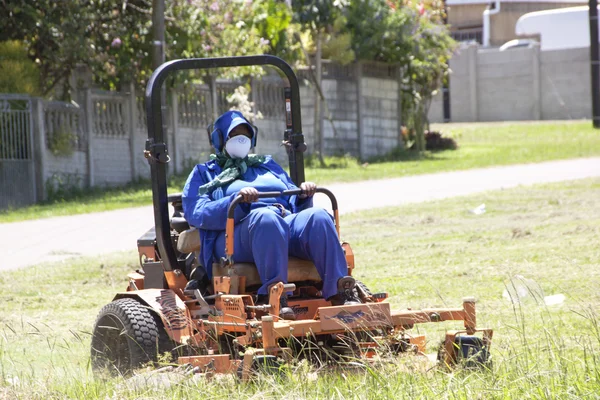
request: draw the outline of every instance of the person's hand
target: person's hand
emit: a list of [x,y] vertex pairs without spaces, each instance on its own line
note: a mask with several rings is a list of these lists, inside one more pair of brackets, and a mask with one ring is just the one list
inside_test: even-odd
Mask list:
[[304,182],[300,185],[300,189],[304,192],[298,196],[302,199],[304,199],[310,197],[311,197],[315,194],[317,186],[315,183],[311,182]]
[[253,187],[246,187],[241,189],[238,193],[240,196],[241,194],[243,198],[243,202],[250,203],[258,201],[259,197],[259,193],[257,189]]

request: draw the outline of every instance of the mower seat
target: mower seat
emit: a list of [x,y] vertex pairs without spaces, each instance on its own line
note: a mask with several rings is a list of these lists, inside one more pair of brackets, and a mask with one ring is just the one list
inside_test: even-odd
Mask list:
[[[294,282],[307,281],[320,282],[321,278],[314,265],[311,261],[290,257],[288,263],[288,282]],[[182,253],[188,253],[200,251],[201,246],[199,233],[195,227],[182,232],[179,236],[177,244],[177,249]],[[246,286],[260,285],[261,281],[255,264],[251,263],[235,263],[231,272],[235,275],[246,277]],[[223,267],[218,264],[213,264],[213,276],[226,276],[231,274],[227,267]]]
[[[293,257],[289,257],[288,262],[288,283],[308,281],[315,282],[321,282],[321,278],[312,261],[300,259]],[[262,285],[255,263],[234,263],[232,267],[223,267],[219,264],[215,263],[213,266],[213,276],[227,276],[229,275],[246,276],[246,286]],[[229,272],[229,268],[233,268],[233,271]]]
[[187,221],[184,217],[172,217],[170,221],[170,225],[172,229],[173,229],[177,232],[180,233],[189,229],[190,229],[190,227]]

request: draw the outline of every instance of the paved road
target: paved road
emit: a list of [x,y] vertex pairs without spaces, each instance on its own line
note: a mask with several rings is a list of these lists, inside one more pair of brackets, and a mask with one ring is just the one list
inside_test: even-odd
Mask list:
[[[423,175],[400,178],[331,185],[327,186],[336,194],[341,214],[360,210],[419,202],[523,185],[579,179],[591,177],[600,177],[600,158],[592,158],[560,161]],[[153,223],[152,206],[88,214],[0,224],[0,247],[2,251],[0,271],[55,261],[74,256],[100,254],[126,250],[135,251],[136,241]],[[314,203],[328,207],[328,199],[323,196],[317,196]]]

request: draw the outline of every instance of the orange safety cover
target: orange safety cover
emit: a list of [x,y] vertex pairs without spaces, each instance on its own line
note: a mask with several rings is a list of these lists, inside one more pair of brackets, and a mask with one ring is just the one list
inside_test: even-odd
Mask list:
[[321,322],[321,326],[324,331],[330,331],[360,328],[371,328],[385,326],[392,326],[392,321],[389,303],[369,303],[357,305],[328,307],[319,309],[319,314]]

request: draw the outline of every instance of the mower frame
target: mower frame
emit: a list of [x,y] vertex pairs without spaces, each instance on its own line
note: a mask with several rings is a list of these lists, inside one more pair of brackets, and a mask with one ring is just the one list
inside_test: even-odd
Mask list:
[[170,236],[166,165],[170,159],[165,139],[163,122],[161,90],[164,83],[169,74],[178,71],[187,70],[250,66],[258,65],[275,67],[284,73],[289,82],[289,86],[285,90],[286,131],[283,138],[289,145],[287,145],[291,180],[298,186],[304,181],[304,164],[303,153],[306,148],[301,127],[301,116],[299,86],[297,78],[291,67],[280,58],[270,55],[253,56],[227,57],[218,58],[173,60],[162,65],[154,71],[148,83],[145,95],[148,135],[145,154],[150,163],[154,210],[156,237],[165,271],[171,271],[176,268],[177,264],[175,253]]
[[[306,149],[302,132],[299,87],[295,73],[285,61],[270,55],[176,60],[163,64],[151,76],[145,93],[148,134],[144,153],[151,167],[154,227],[137,241],[142,269],[129,274],[129,284],[126,291],[117,294],[112,302],[101,311],[95,326],[92,344],[93,365],[105,366],[106,362],[95,362],[107,352],[120,360],[108,340],[119,341],[110,331],[119,326],[119,319],[128,318],[150,326],[151,336],[125,332],[138,342],[127,340],[129,352],[127,361],[157,361],[157,348],[166,349],[160,333],[164,331],[173,345],[200,349],[200,355],[179,354],[178,362],[192,365],[200,371],[221,373],[238,371],[244,379],[248,379],[254,361],[259,357],[291,357],[290,340],[300,341],[309,337],[335,337],[351,332],[369,333],[369,338],[358,343],[358,354],[371,359],[380,345],[385,344],[399,352],[426,353],[426,341],[424,335],[413,335],[408,332],[415,324],[455,320],[463,322],[463,329],[447,331],[439,355],[439,361],[448,366],[456,364],[461,354],[459,337],[467,335],[485,354],[489,354],[493,331],[487,328],[478,328],[474,298],[464,298],[462,307],[391,311],[386,293],[371,294],[365,287],[357,291],[365,303],[346,306],[333,306],[309,286],[311,295],[290,300],[289,306],[302,308],[304,315],[301,320],[289,321],[278,318],[280,298],[284,292],[296,291],[296,284],[277,283],[269,288],[269,303],[263,306],[254,304],[253,298],[245,289],[245,277],[232,274],[233,263],[234,209],[243,199],[238,195],[229,206],[226,227],[226,255],[220,265],[229,269],[228,275],[213,276],[211,305],[199,290],[188,290],[188,277],[183,271],[186,262],[176,248],[179,232],[174,230],[169,215],[169,202],[175,206],[175,216],[181,217],[181,194],[168,196],[166,164],[170,161],[163,124],[162,86],[170,73],[185,70],[259,65],[276,67],[286,76],[288,85],[284,89],[286,125],[283,140],[288,154],[290,175],[297,187],[304,181],[304,164],[303,153]],[[235,338],[231,343],[245,349],[243,359],[222,349],[220,339],[224,334]],[[340,233],[337,200],[331,191],[319,187],[316,191],[330,197],[338,237]],[[354,267],[354,255],[349,245],[340,241],[345,253],[350,276]],[[301,194],[299,189],[285,192],[261,193],[260,197]],[[137,325],[120,323],[125,331]],[[153,348],[151,343],[160,339],[162,344]]]

